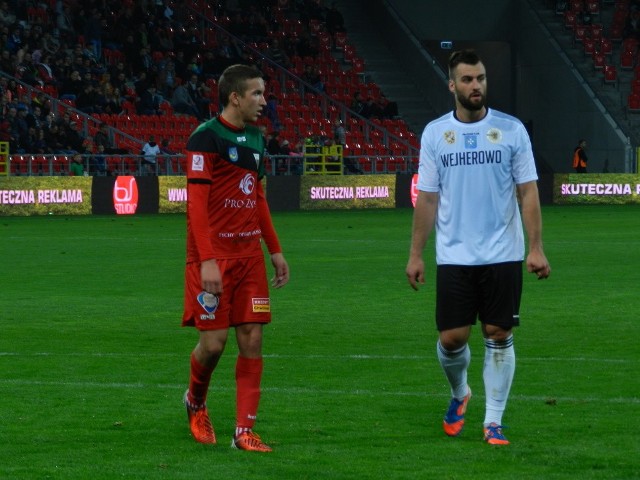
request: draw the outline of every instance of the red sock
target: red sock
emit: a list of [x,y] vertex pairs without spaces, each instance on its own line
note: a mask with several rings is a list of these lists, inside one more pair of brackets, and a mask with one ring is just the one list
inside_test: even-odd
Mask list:
[[200,364],[192,352],[191,360],[188,402],[195,406],[201,406],[205,404],[209,385],[212,373],[213,373],[213,368],[204,366]]
[[255,423],[260,397],[260,385],[263,368],[263,362],[262,358],[247,358],[238,356],[236,366],[236,407],[237,411],[236,426],[241,429],[252,429]]

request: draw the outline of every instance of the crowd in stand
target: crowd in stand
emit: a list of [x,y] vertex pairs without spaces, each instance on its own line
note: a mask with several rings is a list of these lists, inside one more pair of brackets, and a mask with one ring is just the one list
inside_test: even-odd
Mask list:
[[[10,142],[10,153],[54,154],[96,153],[97,143],[94,138],[83,137],[69,115],[55,112],[43,91],[87,114],[120,114],[133,105],[137,114],[162,114],[161,104],[170,103],[172,112],[195,116],[202,122],[217,110],[215,89],[210,82],[216,79],[227,66],[238,62],[260,65],[261,59],[254,59],[249,49],[242,48],[243,42],[259,46],[267,57],[285,67],[291,67],[290,58],[318,55],[318,40],[309,27],[310,22],[321,22],[330,34],[344,30],[344,22],[335,5],[325,6],[322,0],[228,0],[212,4],[211,9],[232,36],[217,34],[215,40],[204,38],[202,26],[184,2],[161,0],[26,0],[1,0],[0,5],[0,68],[7,74],[37,89],[37,94],[26,93],[12,78],[0,77],[0,141]],[[297,36],[280,40],[274,35],[281,27],[283,13],[307,27]],[[365,116],[394,116],[384,106],[370,98],[355,110]],[[319,91],[323,90],[322,78],[312,65],[302,78]],[[273,118],[272,130],[279,127]]]

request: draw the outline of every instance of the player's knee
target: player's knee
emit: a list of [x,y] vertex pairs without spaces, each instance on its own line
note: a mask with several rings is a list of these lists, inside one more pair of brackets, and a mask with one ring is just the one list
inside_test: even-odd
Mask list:
[[512,330],[493,325],[484,325],[484,337],[496,341],[504,341],[511,336]]

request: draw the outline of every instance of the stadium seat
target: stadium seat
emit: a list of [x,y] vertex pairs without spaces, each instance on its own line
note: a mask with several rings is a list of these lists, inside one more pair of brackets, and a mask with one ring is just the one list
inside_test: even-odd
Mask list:
[[597,71],[602,71],[606,62],[606,58],[605,55],[600,52],[596,51],[594,51],[592,57],[594,64],[594,69]]
[[584,38],[583,43],[583,49],[585,56],[593,56],[594,53],[596,49],[596,41],[591,38]]
[[599,15],[600,13],[600,1],[596,0],[588,0],[586,3],[586,11],[592,15]]
[[577,16],[574,12],[567,10],[564,15],[564,24],[565,28],[569,30],[573,30],[575,28],[577,21]]
[[23,155],[11,155],[10,157],[11,169],[11,173],[15,175],[28,175],[29,171],[28,170],[28,165],[26,157]]
[[574,29],[574,43],[577,42],[583,42],[585,38],[586,38],[588,34],[588,30],[587,26],[583,25],[576,25]]
[[640,95],[632,93],[628,96],[627,101],[627,107],[629,112],[632,113],[640,113]]
[[603,72],[604,76],[603,81],[604,84],[613,84],[617,86],[618,82],[617,68],[613,65],[607,65],[609,64],[603,66]]
[[624,70],[633,70],[635,61],[635,56],[632,52],[624,50],[620,52],[620,68]]
[[600,41],[599,49],[602,54],[608,57],[612,56],[613,50],[613,43],[611,39],[609,38],[605,38],[603,37]]

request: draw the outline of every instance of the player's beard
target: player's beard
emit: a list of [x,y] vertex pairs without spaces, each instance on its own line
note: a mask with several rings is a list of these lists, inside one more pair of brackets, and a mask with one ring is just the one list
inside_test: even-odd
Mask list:
[[475,102],[466,97],[459,94],[456,94],[457,99],[460,104],[464,108],[469,111],[478,111],[483,109],[485,105],[485,95],[481,94],[481,98],[479,102]]

